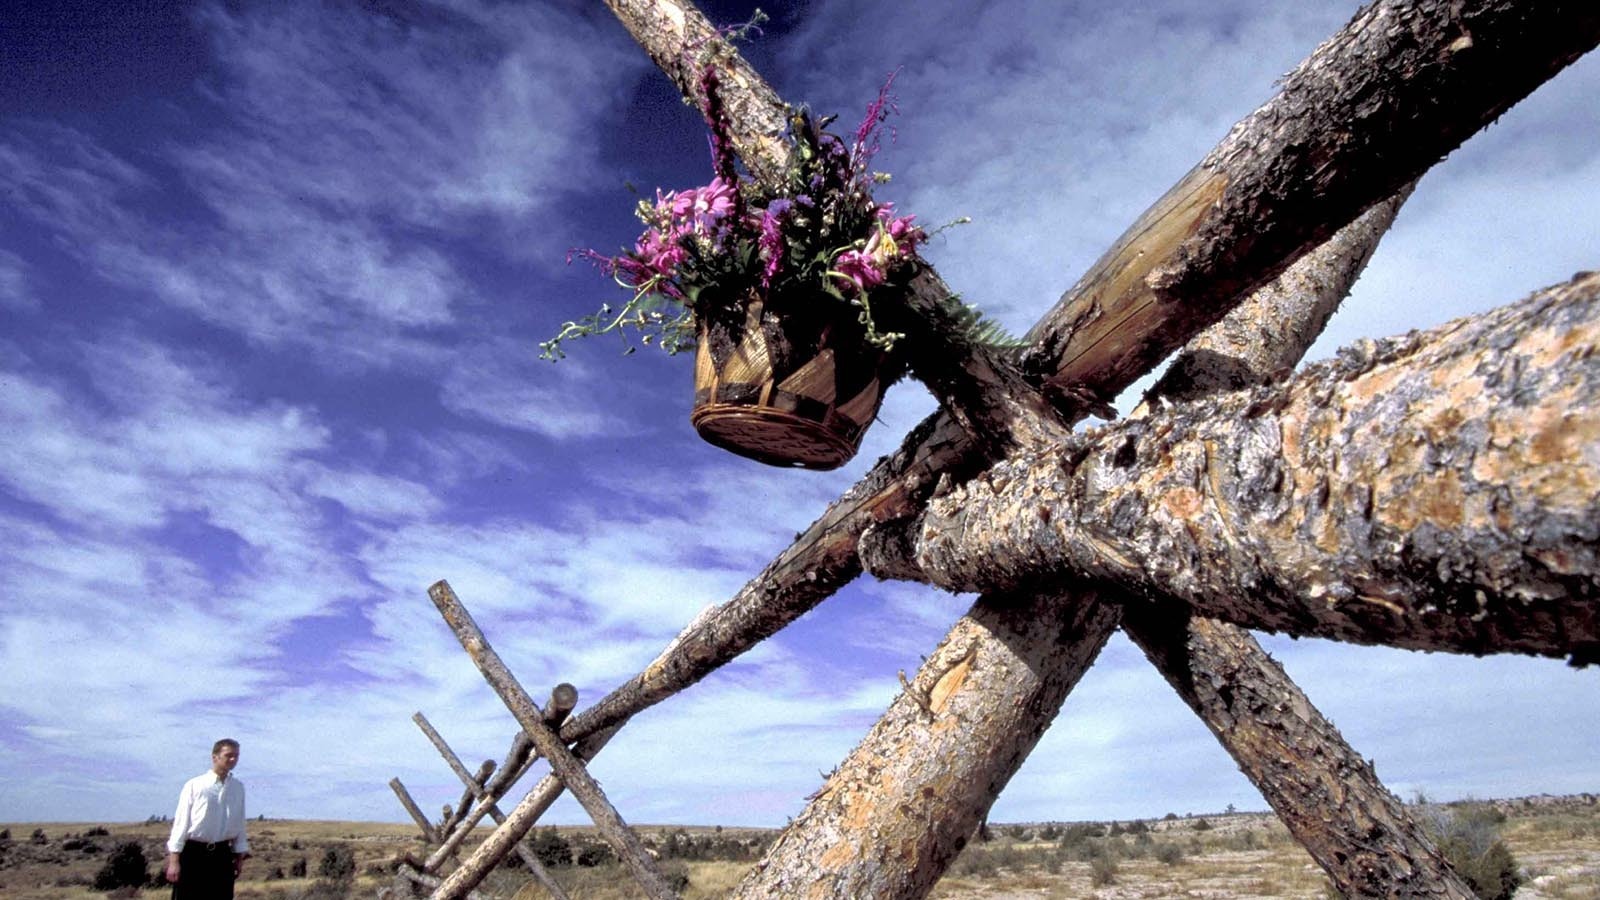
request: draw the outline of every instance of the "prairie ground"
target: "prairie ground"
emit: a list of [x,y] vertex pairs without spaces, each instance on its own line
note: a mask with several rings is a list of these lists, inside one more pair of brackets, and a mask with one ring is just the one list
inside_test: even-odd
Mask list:
[[[974,840],[932,893],[936,900],[1025,900],[1077,897],[1123,900],[1178,897],[1241,900],[1248,898],[1331,898],[1326,877],[1272,816],[1255,812],[1115,823],[1031,823],[990,826],[988,840]],[[254,855],[237,890],[238,900],[338,900],[345,897],[373,897],[392,881],[390,862],[406,851],[423,856],[427,848],[410,825],[261,819],[250,824]],[[98,900],[109,895],[92,887],[115,850],[130,842],[138,844],[157,879],[168,825],[157,822],[137,824],[71,823],[0,823],[0,896],[13,900]],[[1600,804],[1592,794],[1574,798],[1528,798],[1495,804],[1507,816],[1500,829],[1525,881],[1515,896],[1521,900],[1600,900]],[[756,829],[642,826],[641,836],[662,855],[663,865],[688,900],[726,896],[775,832]],[[575,864],[551,869],[574,900],[620,900],[637,896],[620,867],[609,861],[589,828],[540,829],[534,836],[547,845],[565,846]],[[483,887],[495,896],[515,900],[540,900],[545,894],[520,867],[497,870]],[[127,887],[110,895],[118,899],[166,896],[166,887],[148,884],[140,892]]]

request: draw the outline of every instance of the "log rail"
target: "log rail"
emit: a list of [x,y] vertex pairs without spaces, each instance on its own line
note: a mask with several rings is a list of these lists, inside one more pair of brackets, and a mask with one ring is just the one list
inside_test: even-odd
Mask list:
[[[927,552],[941,501],[922,513],[935,491],[966,483],[995,486],[994,473],[1060,445],[1063,428],[1116,393],[1373,205],[1392,195],[1538,85],[1600,41],[1600,9],[1590,4],[1522,3],[1511,0],[1387,0],[1368,6],[1285,80],[1277,97],[1237,126],[1201,164],[1145,214],[1030,333],[1033,344],[1016,366],[978,351],[938,343],[939,358],[918,361],[945,409],[925,422],[734,598],[696,621],[644,672],[562,727],[559,739],[589,759],[633,714],[678,692],[778,630],[861,573],[861,538],[882,557],[885,572],[946,572]],[[607,0],[612,9],[663,69],[692,99],[696,61],[714,54],[734,117],[736,150],[756,175],[773,173],[782,102],[691,6],[678,0]],[[1036,612],[1080,624],[1012,647],[1026,656],[1036,640],[1064,641],[1063,663],[1045,674],[1062,700],[1117,616],[1093,614],[1098,602],[1061,610],[1059,590],[1034,590],[982,599],[968,619],[982,620],[985,604],[1015,613],[1018,603],[1038,603]],[[966,836],[944,833],[908,859],[908,881],[892,889],[881,878],[871,895],[914,896],[930,887]],[[507,852],[559,792],[561,783],[548,778],[528,794],[478,853]],[[743,894],[752,897],[760,880],[817,868],[791,851],[822,832],[802,818],[760,865]],[[984,810],[1037,737],[1029,725],[994,756]],[[1106,542],[1074,544],[1073,566],[1052,579],[1103,575],[1119,550]],[[1469,641],[1445,640],[1435,646],[1466,652],[1539,652],[1503,629],[1487,629]],[[999,690],[979,690],[977,678],[948,681],[951,666],[923,688],[946,686],[945,702],[987,710]],[[1153,659],[1173,681],[1184,654],[1161,651],[1157,627],[1138,624]],[[913,298],[927,298],[945,289],[928,270],[913,284]],[[477,882],[446,878],[434,896],[460,897]],[[1260,648],[1218,651],[1233,662],[1250,661]],[[1329,871],[1342,888],[1366,885],[1350,872]],[[1282,616],[1270,623],[1293,633],[1312,624]],[[1046,725],[1060,702],[1050,698],[1035,713]],[[1586,569],[1591,586],[1596,572],[1592,555],[1572,565]],[[961,658],[983,659],[978,643],[961,648]],[[1165,583],[1143,593],[1183,598]],[[1183,622],[1179,605],[1156,621]],[[975,576],[966,586],[1004,589]],[[916,541],[902,539],[916,519]],[[832,896],[850,896],[842,880]],[[1130,623],[1149,618],[1142,606]]]

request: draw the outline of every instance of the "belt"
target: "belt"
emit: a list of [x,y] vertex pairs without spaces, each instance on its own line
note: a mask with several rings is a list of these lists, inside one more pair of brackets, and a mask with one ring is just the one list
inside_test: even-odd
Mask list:
[[233,840],[226,840],[208,843],[190,839],[186,841],[184,848],[187,850],[193,848],[206,853],[219,852],[225,850],[231,851]]

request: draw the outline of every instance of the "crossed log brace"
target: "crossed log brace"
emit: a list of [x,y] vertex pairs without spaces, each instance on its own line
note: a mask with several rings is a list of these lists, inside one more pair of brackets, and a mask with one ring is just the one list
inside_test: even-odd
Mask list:
[[[437,898],[470,897],[493,866],[516,851],[553,897],[565,896],[521,841],[563,789],[572,790],[648,897],[673,897],[647,853],[583,768],[632,715],[680,691],[776,632],[863,572],[981,593],[888,711],[738,886],[736,897],[922,897],[935,885],[1115,629],[1122,627],[1199,715],[1338,889],[1349,896],[1472,898],[1401,804],[1244,628],[1450,652],[1539,654],[1585,664],[1599,659],[1600,410],[1600,275],[1585,273],[1509,307],[1398,340],[1363,343],[1285,380],[1351,285],[1416,180],[1436,161],[1600,41],[1600,7],[1501,0],[1386,0],[1367,6],[1283,81],[1281,89],[1142,216],[1029,333],[1030,347],[1016,361],[957,341],[938,319],[936,299],[949,291],[930,268],[916,272],[905,318],[914,372],[942,406],[734,597],[697,617],[646,670],[570,720],[575,694],[560,689],[543,711],[526,695],[444,581],[429,596],[523,728],[502,766],[470,774],[420,713],[415,717],[467,788],[437,831],[396,781],[391,783],[436,850],[400,862],[397,889],[420,885]],[[628,30],[692,102],[701,102],[696,67],[711,60],[720,70],[737,153],[758,179],[782,170],[784,105],[695,8],[680,0],[606,0]],[[1073,424],[1182,347],[1168,374],[1130,419],[1075,436]],[[553,769],[507,814],[495,805],[541,755]],[[499,827],[448,873],[465,835],[487,814]]]

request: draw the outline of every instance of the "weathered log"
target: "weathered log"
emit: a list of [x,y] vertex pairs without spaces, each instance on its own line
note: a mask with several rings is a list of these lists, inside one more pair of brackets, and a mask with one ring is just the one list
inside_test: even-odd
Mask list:
[[[1475,897],[1376,773],[1245,630],[1220,621],[1190,616],[1183,608],[1135,608],[1124,617],[1123,628],[1204,722],[1297,839],[1345,896],[1442,897],[1470,900]],[[1410,191],[1409,185],[1400,195],[1374,207],[1189,343],[1146,397],[1146,407],[1277,382],[1299,362],[1353,284]]]
[[[733,892],[739,898],[910,898],[924,896],[984,819],[991,804],[1037,742],[1117,625],[1119,608],[1090,594],[1022,595],[986,595],[961,619],[877,724]],[[1004,736],[998,740],[974,739],[974,735]]]
[[1370,763],[1346,743],[1332,724],[1316,710],[1280,667],[1244,629],[1214,620],[1187,616],[1182,607],[1129,604],[1122,625],[1214,733],[1267,800],[1296,839],[1328,873],[1343,896],[1472,900],[1476,895],[1459,878],[1399,800],[1384,789]]
[[1292,373],[1343,301],[1415,187],[1415,181],[1382,203],[1376,204],[1318,248],[1299,259],[1276,279],[1188,342],[1149,391],[1134,415],[1141,416],[1156,408],[1281,381]]
[[438,836],[432,824],[415,802],[399,778],[395,777],[390,780],[389,785],[403,806],[421,831],[423,839],[431,844],[438,842]]
[[1138,593],[1174,597],[1199,613],[1257,629],[1427,650],[1567,656],[1576,664],[1600,660],[1600,355],[1600,274],[1586,273],[1511,306],[1402,338],[1361,342],[1281,387],[1256,389],[1105,428],[1045,454],[1009,461],[928,505],[915,561],[932,583],[959,591],[1090,576],[1104,578]]
[[447,584],[441,580],[429,588],[429,596],[480,672],[519,722],[539,753],[548,761],[553,772],[589,814],[599,834],[611,847],[647,896],[656,900],[676,900],[676,894],[668,888],[639,839],[610,803],[583,763],[545,722],[543,712],[521,686],[488,642],[474,620]]
[[568,683],[563,682],[556,685],[552,690],[549,700],[543,709],[543,719],[546,725],[551,728],[558,728],[565,722],[576,706],[579,695],[576,687]]
[[[539,758],[525,732],[519,731],[514,738],[506,759],[492,778],[484,785],[484,793],[477,804],[456,829],[444,836],[441,844],[430,857],[425,868],[430,872],[438,870],[445,860],[455,855],[468,834]],[[564,722],[576,704],[578,696],[575,686],[562,682],[554,688],[543,713],[546,724],[553,728]]]
[[[941,470],[941,466],[960,461],[970,462],[974,455],[947,423],[935,426],[930,419],[917,434],[938,437],[934,445],[920,445],[916,438],[908,442],[896,462],[881,464],[857,490],[833,506],[791,549],[714,615],[695,624],[644,674],[596,705],[593,718],[580,717],[563,734],[570,739],[593,733],[592,728],[616,728],[634,713],[686,687],[784,625],[856,575],[856,562],[850,546],[870,522],[896,518],[917,505],[920,493]],[[681,51],[658,53],[649,38],[640,38],[664,69],[683,57]],[[536,788],[512,815],[549,803],[546,792]],[[913,478],[895,477],[914,460],[922,461]],[[755,171],[761,161],[748,154],[745,161]],[[745,102],[731,90],[727,99],[732,104]],[[619,3],[613,6],[641,7],[653,4]],[[528,828],[538,813],[522,818]],[[681,9],[678,4],[668,4],[657,9]],[[745,117],[736,113],[736,123]]]
[[447,805],[438,831],[442,835],[448,835],[457,827],[468,813],[475,798],[481,793],[482,785],[493,774],[495,763],[491,760],[484,760],[475,781],[471,781],[464,787],[462,797],[453,808]]
[[1136,376],[1148,371],[1200,329],[1222,317],[1240,298],[1272,280],[1305,251],[1320,244],[1371,205],[1391,196],[1564,67],[1600,42],[1600,5],[1508,0],[1381,0],[1366,7],[1286,77],[1276,97],[1238,124],[1200,164],[1147,211],[1033,329],[1023,368],[1064,389],[1109,400]]
[[[868,525],[900,517],[918,506],[920,495],[942,471],[959,479],[963,474],[958,463],[970,465],[977,454],[952,431],[949,421],[930,421],[912,434],[926,436],[924,445],[909,439],[900,453],[882,463],[855,489],[831,507],[795,544],[711,617],[699,620],[647,671],[594,706],[580,728],[563,729],[568,740],[623,722],[627,717],[690,684],[776,631],[859,574],[852,546]],[[614,0],[609,4],[658,64],[681,86],[695,83],[688,48],[707,37],[712,29],[692,6],[667,0]],[[761,121],[781,121],[782,103],[729,49],[721,64],[738,73],[723,85],[736,128],[735,143],[747,165],[759,172],[763,157],[761,135],[770,133]],[[1057,343],[1060,316],[1054,325],[1043,323],[1034,331],[1039,338]],[[1559,65],[1541,64],[1546,77]],[[750,94],[742,93],[741,85],[752,85]],[[758,124],[745,129],[747,119]]]
[[[493,761],[485,761],[476,776],[469,772],[454,751],[420,711],[414,714],[413,719],[473,797],[485,800],[488,813],[498,823],[503,823],[505,817],[494,802],[488,799],[484,787],[494,767]],[[519,840],[513,847],[531,875],[554,900],[569,900],[564,890],[545,868],[537,856],[525,842]],[[576,690],[564,684],[571,691],[562,693],[576,703]],[[560,715],[564,716],[572,708],[569,704]],[[546,717],[550,717],[550,708],[546,706]]]
[[720,78],[720,92],[732,127],[730,136],[736,153],[755,177],[769,184],[782,180],[787,162],[787,146],[780,136],[788,126],[785,103],[693,4],[679,0],[606,0],[607,6],[690,104],[701,110],[707,108],[700,68],[707,62],[715,62]]
[[[453,900],[467,895],[523,838],[564,789],[562,781],[553,773],[546,776],[524,797],[491,834],[464,860],[460,866],[439,884],[432,896],[433,900]],[[572,755],[583,761],[591,760],[605,745],[621,726],[590,734],[572,748]]]
[[[562,732],[569,739],[592,733],[595,727],[614,728],[640,709],[676,692],[772,633],[855,575],[856,561],[850,546],[870,521],[894,518],[917,505],[917,487],[925,487],[940,470],[939,454],[947,460],[970,460],[973,455],[948,428],[925,423],[919,434],[940,436],[943,447],[920,447],[909,441],[901,459],[927,461],[914,479],[897,480],[892,469],[880,465],[872,479],[835,506],[796,545],[748,586],[735,601],[724,605],[714,617],[699,622],[645,673],[597,705],[605,711],[586,720],[582,716]],[[657,54],[647,38],[640,39],[664,68],[682,56],[681,50]],[[786,582],[785,577],[810,576],[803,583]],[[757,170],[761,162],[746,155],[746,164]],[[744,101],[729,91],[730,106]],[[736,123],[748,118],[736,109]],[[614,7],[641,5],[617,3]],[[769,582],[768,573],[779,575]]]
[[[989,667],[960,672],[971,712],[958,728],[919,727],[893,708],[828,784],[886,784],[875,792],[856,790],[842,806],[826,788],[791,827],[800,836],[780,838],[763,865],[776,875],[750,875],[751,896],[817,881],[818,896],[919,896],[932,886],[1054,715],[1104,636],[1093,630],[1075,639],[1046,628],[1003,634],[962,623],[944,645],[964,647],[971,658],[1037,657],[1065,667],[1059,673],[1043,664],[1030,675],[1033,685],[1050,684],[1049,692],[1024,705],[1012,693],[1011,673]],[[1397,199],[1367,214],[1231,314],[1233,321],[1213,328],[1223,333],[1193,342],[1216,357],[1251,320],[1278,314],[1291,320],[1275,325],[1277,344],[1269,356],[1254,351],[1221,370],[1235,373],[1253,364],[1270,373],[1297,360],[1327,319],[1327,295],[1343,296],[1401,201]],[[1438,896],[1465,896],[1458,881],[1440,864],[1432,847],[1407,832],[1367,834],[1319,821],[1348,811],[1315,796],[1274,804],[1297,831],[1320,839],[1318,851],[1329,851],[1325,865],[1337,885],[1360,894],[1376,882],[1371,861],[1422,858],[1425,862],[1406,870],[1397,862],[1376,874],[1440,875],[1429,884]],[[883,563],[904,562],[907,533],[892,523],[869,529],[858,546],[864,564],[877,575]],[[1311,769],[1306,780],[1335,779],[1352,771],[1334,767],[1342,752],[1353,755],[1331,728],[1309,736],[1300,730]],[[1244,643],[1219,641],[1204,646],[1242,672],[1270,665],[1246,634]],[[1063,600],[1044,593],[1025,602],[1026,613],[1047,624],[1058,616]],[[1363,808],[1357,800],[1372,797],[1376,809],[1389,794],[1374,780],[1349,785],[1351,809]],[[1264,770],[1273,760],[1254,758],[1267,747],[1230,745],[1248,774]],[[832,847],[882,847],[884,834],[894,834],[901,852],[831,850],[819,863],[818,843]],[[1091,594],[1070,607],[1076,617],[1103,615]],[[918,681],[925,682],[951,668],[937,654]],[[927,821],[944,827],[922,831],[920,843],[897,835]],[[893,778],[883,778],[883,759],[901,760]],[[1264,730],[1277,728],[1270,710],[1258,716]],[[1214,369],[1196,366],[1193,377],[1203,382]],[[1261,785],[1269,797],[1282,785],[1269,780]],[[1293,692],[1293,685],[1277,669],[1282,684],[1266,683]],[[1385,886],[1403,896],[1409,885],[1398,882]],[[1320,766],[1315,750],[1327,749],[1328,766]],[[906,692],[915,699],[928,694],[913,687]],[[1316,283],[1315,295],[1298,287]]]
[[[403,864],[397,871],[396,880],[403,880],[428,889],[437,889],[441,883],[441,879]],[[491,900],[488,896],[477,891],[470,891],[463,895],[468,900]]]

